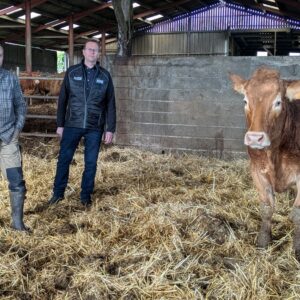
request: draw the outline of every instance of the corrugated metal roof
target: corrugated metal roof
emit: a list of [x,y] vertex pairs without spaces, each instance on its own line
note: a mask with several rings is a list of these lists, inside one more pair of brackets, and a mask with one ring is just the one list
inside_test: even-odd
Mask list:
[[[68,22],[69,17],[73,15],[75,23],[80,26],[74,29],[75,39],[75,47],[81,47],[85,40],[98,33],[104,32],[108,33],[107,40],[110,42],[117,37],[117,25],[113,9],[110,1],[102,0],[31,0],[32,11],[40,14],[39,17],[32,19],[32,45],[40,47],[54,49],[67,49],[68,45],[67,39],[68,35],[68,31],[62,29]],[[275,13],[278,17],[283,17],[286,21],[294,19],[296,23],[300,20],[300,2],[296,0],[277,0],[273,2],[266,0],[254,1],[256,0],[237,0],[233,1],[229,0],[149,0],[133,0],[141,5],[133,10],[133,26],[136,31],[150,24],[146,18],[159,13],[164,16],[160,19],[151,22],[154,24],[168,20],[174,21],[172,26],[179,31],[186,30],[187,26],[182,17],[187,14],[191,14],[200,9],[205,9],[210,5],[244,5],[249,12],[253,9],[258,9],[262,14],[271,13]],[[8,41],[14,43],[24,44],[25,26],[25,21],[17,18],[24,14],[24,1],[1,0],[0,5],[0,16],[1,20],[0,29],[0,41]],[[289,37],[294,43],[296,48],[300,46],[298,41],[300,36],[298,28],[291,27],[292,31]],[[6,9],[11,6],[21,6],[23,10],[17,11],[11,11],[1,15],[1,10]],[[247,23],[249,18],[245,16],[241,16],[241,22]],[[213,16],[210,16],[208,11],[207,21],[213,22]],[[201,30],[201,26],[197,26],[194,30]],[[220,15],[219,25],[223,22]],[[265,4],[271,5],[268,8]],[[239,34],[243,37],[243,33]],[[276,42],[280,42],[279,38]]]

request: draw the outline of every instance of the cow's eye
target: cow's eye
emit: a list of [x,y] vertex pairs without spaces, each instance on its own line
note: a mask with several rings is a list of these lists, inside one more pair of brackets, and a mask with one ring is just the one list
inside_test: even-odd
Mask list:
[[275,108],[277,108],[281,106],[281,101],[276,101],[275,104]]
[[282,100],[280,95],[277,95],[273,102],[273,108],[277,110],[277,111],[281,109],[282,104]]
[[244,98],[243,100],[245,105],[249,104],[248,103],[248,102],[247,98]]

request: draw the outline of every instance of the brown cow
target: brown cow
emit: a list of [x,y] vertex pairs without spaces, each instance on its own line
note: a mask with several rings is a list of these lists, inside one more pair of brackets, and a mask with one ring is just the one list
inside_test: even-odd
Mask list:
[[[57,96],[59,95],[62,82],[62,80],[56,79],[51,79],[51,77],[48,78],[50,79],[46,79],[40,80],[40,81],[38,85],[38,90],[40,94],[44,95],[53,96]],[[63,78],[65,74],[65,72],[54,75],[52,75],[58,78]]]
[[274,192],[283,192],[292,185],[296,184],[298,192],[290,216],[293,221],[295,227],[294,234],[294,247],[297,260],[300,261],[300,101],[291,101],[299,97],[300,87],[300,81],[287,81],[280,79],[279,72],[273,69],[261,68],[254,72],[253,76],[248,81],[235,74],[230,75],[233,85],[234,90],[244,95],[245,107],[245,113],[247,122],[248,130],[245,135],[244,143],[248,146],[248,153],[250,157],[251,174],[255,185],[258,191],[261,204],[261,214],[262,220],[257,242],[258,247],[266,248],[271,241],[271,219],[274,211],[275,201]]
[[[40,82],[38,79],[20,79],[20,84],[22,91],[24,95],[33,95],[37,93],[38,93],[38,86]],[[26,72],[22,72],[21,74],[20,72],[20,77],[39,77],[41,76],[40,72],[34,72],[30,73],[30,74]]]

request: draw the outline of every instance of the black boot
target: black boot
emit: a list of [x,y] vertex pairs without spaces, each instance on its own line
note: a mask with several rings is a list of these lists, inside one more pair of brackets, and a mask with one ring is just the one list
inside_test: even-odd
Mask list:
[[49,199],[47,204],[50,206],[51,205],[57,204],[59,202],[65,198],[63,197],[53,195],[50,199]]
[[25,192],[23,191],[18,191],[16,192],[10,192],[11,212],[12,222],[11,227],[16,230],[23,231],[28,231],[29,229],[24,225],[23,220],[23,211],[25,196]]

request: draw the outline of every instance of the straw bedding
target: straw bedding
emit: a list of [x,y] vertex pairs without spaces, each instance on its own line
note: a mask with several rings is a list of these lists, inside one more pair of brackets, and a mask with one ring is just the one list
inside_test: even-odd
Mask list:
[[80,183],[83,165],[81,145],[71,166],[69,185],[64,200],[51,208],[45,205],[50,195],[55,171],[58,148],[57,140],[50,142],[27,139],[22,139],[24,168],[28,192],[25,208],[25,222],[32,230],[31,234],[18,233],[10,229],[10,211],[7,187],[5,181],[0,179],[0,299],[84,299],[88,300],[101,299],[297,299],[300,292],[298,264],[293,255],[292,244],[292,224],[287,217],[294,197],[292,192],[280,195],[277,202],[277,210],[274,216],[273,231],[274,241],[268,250],[256,250],[255,243],[260,218],[256,192],[249,175],[247,160],[225,161],[189,155],[161,155],[134,149],[113,147],[102,149],[96,181],[92,207],[88,209],[82,207],[79,201]]

